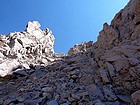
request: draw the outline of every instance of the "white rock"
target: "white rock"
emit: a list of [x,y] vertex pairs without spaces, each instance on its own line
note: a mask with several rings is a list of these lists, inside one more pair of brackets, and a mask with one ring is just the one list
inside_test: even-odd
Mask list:
[[26,76],[28,75],[26,71],[23,69],[18,69],[13,72],[13,73],[17,75]]
[[0,64],[0,76],[3,77],[7,75],[9,75],[13,73],[13,71],[11,70],[18,68],[19,65],[20,67],[20,63],[16,60],[8,60]]
[[39,29],[41,25],[39,25],[41,24],[37,21],[30,22],[29,20],[27,27],[27,33],[28,31],[31,35],[33,31]]
[[48,61],[52,62],[56,60],[55,59],[48,57],[46,57]]

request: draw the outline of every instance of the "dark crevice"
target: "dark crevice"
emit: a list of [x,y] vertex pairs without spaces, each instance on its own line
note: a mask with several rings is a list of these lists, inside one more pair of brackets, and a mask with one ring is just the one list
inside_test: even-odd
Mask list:
[[138,25],[140,24],[140,21],[139,21],[135,24]]

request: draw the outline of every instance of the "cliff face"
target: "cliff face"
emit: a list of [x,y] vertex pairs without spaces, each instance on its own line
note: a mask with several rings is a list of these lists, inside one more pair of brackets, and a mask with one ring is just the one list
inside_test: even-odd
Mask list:
[[[140,60],[140,51],[139,53],[140,47],[140,1],[138,0],[130,0],[130,1],[127,6],[118,13],[112,21],[110,26],[106,23],[105,23],[102,31],[100,31],[97,42],[95,43],[93,48],[95,56],[96,61],[97,61],[100,68],[102,68],[108,72],[110,76],[110,78],[114,83],[115,86],[123,86],[124,90],[129,92],[133,92],[140,88],[140,83],[139,79],[140,73],[140,64],[139,66]],[[119,83],[118,82],[118,81],[123,81]]]
[[[29,22],[27,28],[24,32],[20,33],[15,33],[5,37],[1,35],[1,55],[2,61],[6,60],[0,64],[1,70],[0,69],[1,76],[0,81],[0,104],[7,105],[17,105],[19,104],[26,105],[81,105],[139,105],[140,103],[140,36],[140,0],[130,0],[127,6],[118,13],[116,15],[109,26],[106,22],[103,26],[103,29],[99,33],[98,40],[94,43],[91,41],[87,43],[85,42],[80,45],[76,45],[68,51],[68,56],[57,54],[54,53],[53,48],[54,39],[51,32],[47,28],[47,31],[41,31],[39,22]],[[10,71],[11,76],[6,76],[5,70]],[[16,67],[20,64],[23,67]],[[27,49],[22,52],[22,48]],[[5,69],[7,66],[8,63],[8,69]],[[28,69],[26,68],[28,65]]]

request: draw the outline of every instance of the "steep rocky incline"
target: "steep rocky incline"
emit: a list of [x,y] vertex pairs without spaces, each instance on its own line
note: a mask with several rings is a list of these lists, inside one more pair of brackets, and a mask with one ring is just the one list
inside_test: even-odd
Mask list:
[[99,33],[98,40],[94,44],[92,41],[88,42],[84,42],[80,45],[76,45],[68,51],[68,55],[58,54],[54,53],[53,46],[54,42],[54,38],[50,30],[43,31],[39,28],[40,24],[37,22],[29,22],[25,31],[20,33],[14,33],[7,36],[1,36],[1,42],[0,54],[1,58],[0,71],[1,78],[0,79],[0,105],[140,105],[140,0],[130,0],[126,7],[116,14],[116,15],[109,26],[106,22],[103,26],[103,29]]

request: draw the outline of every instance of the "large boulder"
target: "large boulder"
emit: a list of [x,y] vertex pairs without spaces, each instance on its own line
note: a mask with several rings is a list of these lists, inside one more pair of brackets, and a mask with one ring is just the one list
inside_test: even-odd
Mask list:
[[4,61],[4,62],[0,64],[0,77],[3,77],[7,75],[11,75],[15,69],[16,70],[19,66],[20,68],[20,63],[16,60],[6,60],[8,61]]

